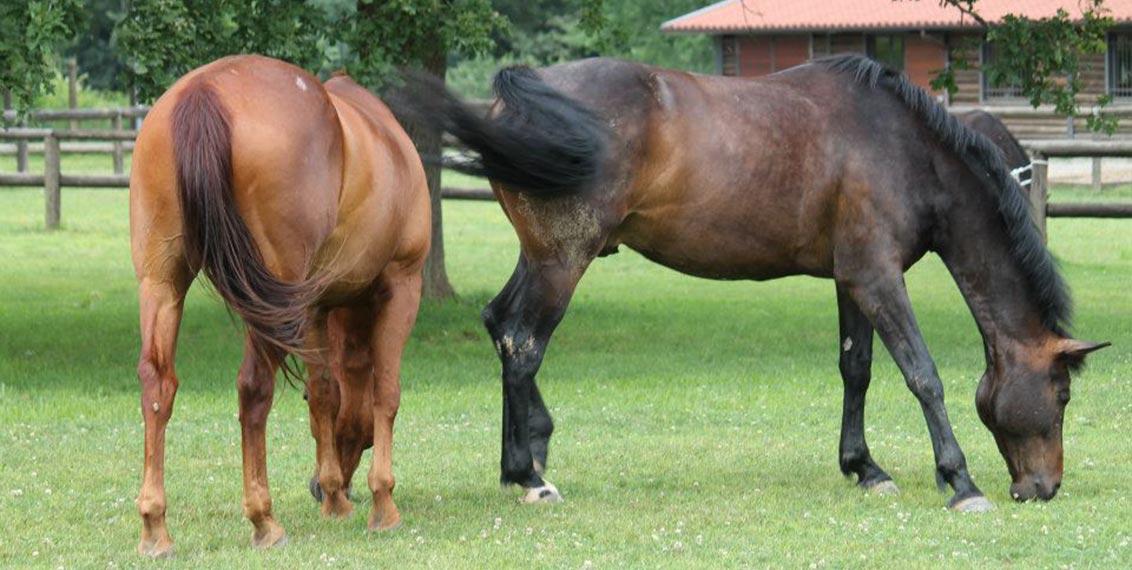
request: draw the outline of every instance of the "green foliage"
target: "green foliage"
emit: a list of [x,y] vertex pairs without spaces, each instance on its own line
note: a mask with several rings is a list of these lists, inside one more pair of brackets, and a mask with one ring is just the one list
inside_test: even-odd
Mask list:
[[6,0],[0,3],[0,90],[10,92],[15,109],[22,111],[28,109],[38,94],[51,88],[57,51],[61,44],[73,37],[80,24],[82,16],[81,0],[42,0],[12,1]]
[[323,9],[312,3],[287,0],[258,0],[250,2],[235,0],[134,0],[115,31],[116,44],[126,62],[128,75],[141,100],[149,100],[159,95],[179,77],[193,68],[227,55],[243,53],[257,53],[286,60],[309,69],[318,69],[325,49],[324,35],[328,32]]
[[495,63],[489,58],[457,59],[450,75],[453,87],[463,94],[480,97],[490,96],[491,77],[498,68],[515,63],[542,66],[594,56],[612,56],[672,68],[711,73],[714,69],[712,39],[706,35],[663,35],[658,28],[662,22],[702,6],[701,0],[496,0],[492,3],[512,24],[495,38],[497,47],[492,53]]
[[448,53],[469,56],[484,54],[493,47],[492,37],[506,27],[506,19],[494,9],[488,0],[359,0],[357,13],[348,32],[349,43],[354,47],[356,58],[348,67],[351,76],[363,84],[375,87],[384,84],[395,66],[423,66],[442,75]]
[[[1115,23],[1104,8],[1103,0],[1085,0],[1081,3],[1082,15],[1078,20],[1061,8],[1054,16],[1036,19],[1007,14],[999,24],[987,26],[986,40],[995,46],[995,61],[983,64],[982,70],[991,86],[1017,85],[1034,108],[1044,104],[1051,104],[1057,114],[1074,117],[1078,111],[1078,98],[1083,84],[1079,76],[1082,55],[1104,53],[1107,47],[1106,33]],[[1093,112],[1086,118],[1089,129],[1113,134],[1117,125],[1116,118],[1100,111],[1111,101],[1109,96],[1100,97]],[[957,88],[954,75],[955,70],[974,68],[972,63],[960,57],[953,60],[949,68],[941,71],[931,84],[933,88],[954,93]],[[986,24],[977,14],[977,0],[940,0],[975,16],[980,23]]]
[[64,51],[65,56],[76,58],[80,73],[85,74],[87,84],[96,89],[106,90],[120,88],[120,80],[125,68],[112,40],[114,28],[124,15],[126,0],[85,0],[83,9],[86,16],[86,27]]
[[[128,106],[128,97],[120,91],[112,91],[92,88],[84,75],[79,75],[78,80],[77,104],[79,108],[100,108],[123,107]],[[36,109],[58,109],[68,107],[68,81],[61,71],[55,69],[47,89],[40,93],[36,98],[32,107]]]

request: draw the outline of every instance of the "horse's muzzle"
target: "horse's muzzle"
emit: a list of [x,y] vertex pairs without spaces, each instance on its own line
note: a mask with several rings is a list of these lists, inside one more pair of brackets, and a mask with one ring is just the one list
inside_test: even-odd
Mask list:
[[1057,493],[1060,487],[1060,478],[1056,479],[1039,476],[1024,476],[1021,480],[1012,484],[1010,488],[1011,497],[1018,502],[1023,502],[1037,499],[1043,501],[1051,500]]

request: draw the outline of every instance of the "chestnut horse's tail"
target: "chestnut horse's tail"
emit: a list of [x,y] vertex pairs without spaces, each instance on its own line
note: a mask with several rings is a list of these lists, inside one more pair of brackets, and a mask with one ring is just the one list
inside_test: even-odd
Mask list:
[[245,223],[236,210],[232,181],[232,152],[229,114],[213,87],[199,79],[183,91],[172,112],[173,143],[179,200],[182,214],[184,247],[190,263],[201,268],[222,298],[246,322],[252,336],[264,347],[273,346],[290,353],[301,352],[307,321],[307,306],[315,295],[315,288],[310,281],[293,284],[282,281],[267,269],[260,251]]
[[445,161],[446,167],[497,181],[516,191],[544,195],[576,192],[591,185],[597,177],[604,161],[608,135],[601,119],[593,111],[549,86],[529,67],[516,66],[502,69],[495,77],[494,90],[503,107],[496,117],[485,118],[435,81],[418,76],[410,78],[419,93],[444,94],[440,97],[416,97],[409,101],[394,101],[397,106],[436,128],[451,133],[479,156],[473,160]]

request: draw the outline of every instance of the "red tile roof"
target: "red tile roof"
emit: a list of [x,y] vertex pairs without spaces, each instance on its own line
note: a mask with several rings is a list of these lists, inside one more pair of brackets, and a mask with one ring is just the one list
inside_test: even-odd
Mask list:
[[[664,23],[660,28],[666,32],[715,33],[777,31],[913,29],[957,29],[976,25],[970,17],[951,6],[941,6],[939,0],[724,0]],[[1052,16],[1061,7],[1072,15],[1080,15],[1080,0],[978,0],[975,4],[977,12],[989,22],[999,21],[1006,14],[1024,15],[1033,18]],[[1132,22],[1132,0],[1105,0],[1104,6],[1118,22]]]

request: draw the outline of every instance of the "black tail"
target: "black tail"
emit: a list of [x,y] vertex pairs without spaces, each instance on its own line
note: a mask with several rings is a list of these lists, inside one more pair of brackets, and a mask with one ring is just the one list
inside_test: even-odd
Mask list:
[[261,347],[274,346],[286,352],[301,352],[307,319],[307,305],[315,294],[315,286],[309,282],[292,284],[281,281],[266,268],[262,256],[247,227],[235,208],[232,183],[230,119],[227,110],[212,87],[203,81],[197,81],[183,91],[172,113],[173,142],[177,181],[184,233],[184,244],[190,263],[201,268],[220,295],[236,313],[240,315]]
[[446,166],[466,173],[490,178],[520,192],[545,195],[575,192],[590,186],[599,174],[604,159],[608,135],[602,120],[594,112],[547,85],[528,67],[518,66],[502,69],[495,77],[494,90],[503,107],[496,117],[488,119],[445,89],[439,82],[419,76],[409,76],[410,91],[429,95],[400,100],[396,105],[434,128],[451,133],[477,155],[469,160],[445,161]]
[[929,129],[961,159],[992,193],[1011,244],[1011,252],[1019,268],[1026,277],[1035,300],[1042,309],[1044,323],[1050,330],[1065,334],[1071,325],[1072,305],[1068,288],[1058,271],[1057,265],[1032,219],[1026,195],[1003,161],[1003,154],[990,139],[964,125],[926,92],[912,83],[902,74],[886,68],[879,63],[860,55],[839,55],[814,60],[814,64],[850,76],[857,82],[873,88],[883,88],[896,95],[907,108],[917,115]]

